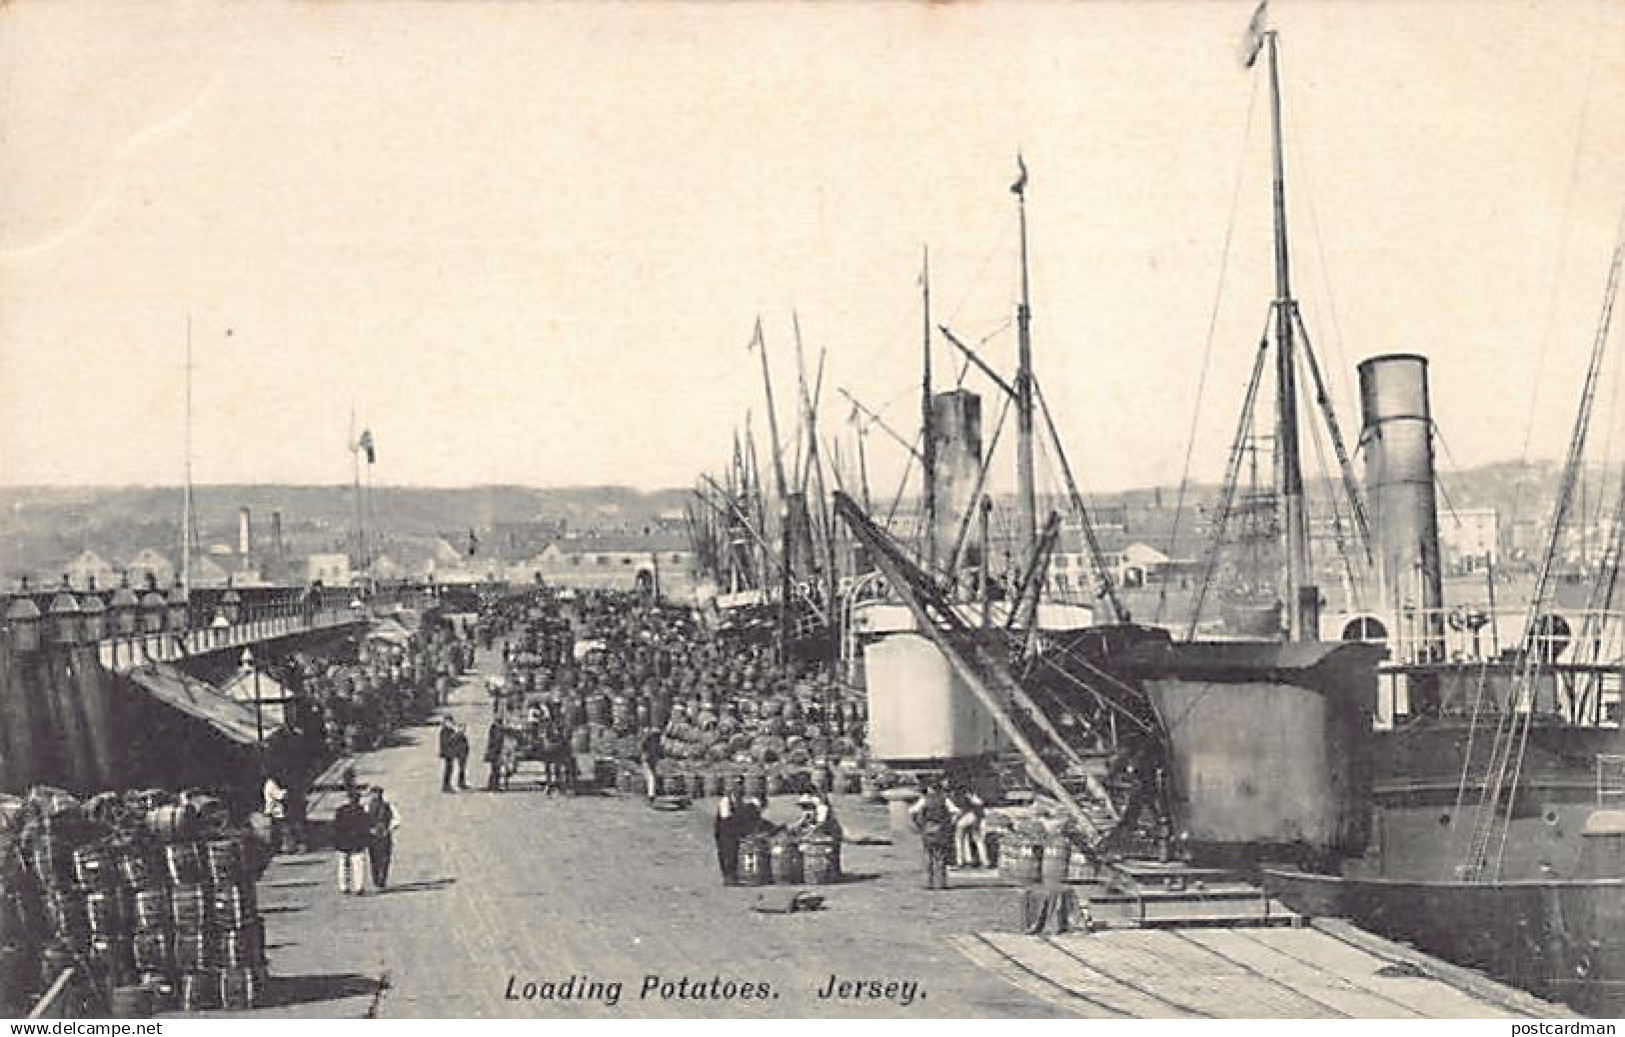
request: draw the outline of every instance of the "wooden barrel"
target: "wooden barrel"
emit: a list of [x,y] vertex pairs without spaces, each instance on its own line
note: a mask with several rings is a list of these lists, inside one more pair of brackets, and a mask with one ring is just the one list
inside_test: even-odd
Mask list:
[[812,785],[815,790],[821,792],[828,792],[832,790],[833,784],[833,776],[829,768],[825,765],[815,765],[811,772]]
[[210,968],[215,956],[215,947],[211,934],[205,931],[177,931],[173,938],[175,966],[180,972],[195,972]]
[[119,896],[114,890],[99,889],[89,893],[85,899],[87,923],[91,934],[105,936],[126,931],[127,927]]
[[223,968],[237,969],[261,966],[265,959],[264,933],[262,923],[256,919],[242,925],[220,930],[209,949],[213,955],[212,963]]
[[587,727],[583,725],[575,728],[571,735],[571,749],[577,753],[585,753],[591,750],[591,735]]
[[257,1008],[264,1004],[267,981],[265,970],[258,966],[224,968],[220,973],[220,1006],[228,1010],[245,1010]]
[[695,799],[704,798],[708,793],[709,785],[704,774],[698,773],[692,773],[687,776],[687,790],[690,797]]
[[799,844],[805,882],[818,885],[835,883],[840,877],[838,847],[832,839],[807,839]]
[[104,888],[113,885],[116,880],[116,875],[112,850],[107,843],[99,842],[79,847],[72,852],[72,867],[74,880],[82,886],[94,888]]
[[774,770],[766,775],[766,794],[770,796],[777,796],[786,793],[786,777],[783,772]]
[[133,940],[127,936],[101,935],[92,937],[90,944],[89,959],[91,970],[98,978],[100,986],[106,988],[133,984],[137,977],[133,959]]
[[169,925],[171,914],[168,893],[162,889],[142,889],[135,892],[133,902],[132,920],[137,931],[155,931],[164,929]]
[[148,812],[146,820],[146,828],[156,838],[165,842],[179,841],[189,839],[193,836],[196,826],[196,814],[189,805],[172,803],[155,807]]
[[207,875],[216,885],[226,885],[238,882],[246,875],[246,858],[242,839],[238,837],[211,840],[205,845],[204,854]]
[[1028,836],[1012,831],[1004,836],[1000,843],[999,868],[1001,875],[1011,881],[1023,884],[1032,884],[1040,881],[1043,851],[1042,845]]
[[746,796],[759,797],[765,797],[768,793],[766,776],[762,772],[756,771],[744,775],[744,791]]
[[790,885],[798,885],[804,881],[803,858],[798,844],[788,840],[776,840],[772,843],[770,851],[772,879],[775,884]]
[[239,926],[258,920],[257,899],[254,886],[249,882],[236,885],[216,887],[212,898],[213,918],[216,924],[225,927]]
[[162,1012],[174,1009],[178,1003],[178,991],[173,976],[172,969],[161,972],[143,973],[139,978],[139,982],[151,991],[154,1001],[155,1011]]
[[139,847],[131,843],[126,843],[119,847],[115,859],[115,871],[120,882],[134,889],[145,889],[152,885],[153,880],[147,856]]
[[862,775],[856,770],[842,770],[838,772],[835,791],[845,794],[854,794],[861,792],[862,782]]
[[771,855],[771,842],[766,836],[750,836],[741,841],[739,853],[739,879],[743,885],[765,885],[773,882]]
[[179,999],[181,1010],[191,1012],[214,1009],[220,1007],[220,978],[217,973],[210,971],[191,971],[181,976],[179,987]]
[[130,1019],[140,1019],[151,1018],[156,1010],[156,999],[153,989],[145,983],[129,983],[112,988],[109,1000],[110,1015],[115,1018]]
[[173,937],[167,928],[136,932],[132,938],[132,954],[136,970],[142,974],[167,974],[173,971],[175,966]]
[[46,917],[54,935],[65,946],[76,949],[82,948],[88,943],[90,936],[89,920],[84,893],[76,889],[66,888],[48,894],[45,901]]
[[212,902],[205,887],[199,884],[177,885],[171,890],[171,919],[176,930],[180,932],[196,932],[205,929],[212,921]]
[[713,773],[705,776],[705,788],[708,795],[714,797],[720,797],[726,794],[728,787],[728,781],[725,775],[718,773]]
[[171,884],[178,887],[200,884],[206,879],[206,873],[202,855],[199,850],[198,844],[190,842],[177,842],[166,845],[163,849],[163,857],[166,873]]
[[1040,878],[1043,883],[1051,885],[1060,884],[1067,880],[1073,852],[1072,843],[1063,835],[1054,835],[1045,839],[1042,848],[1042,855],[1040,863]]
[[50,837],[36,838],[28,854],[29,865],[36,881],[45,889],[55,889],[73,883],[73,854],[60,840]]

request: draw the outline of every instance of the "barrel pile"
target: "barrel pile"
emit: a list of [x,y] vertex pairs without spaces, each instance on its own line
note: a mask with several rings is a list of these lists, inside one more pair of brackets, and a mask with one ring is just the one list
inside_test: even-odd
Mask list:
[[1057,885],[1078,877],[1077,867],[1087,863],[1082,855],[1076,852],[1077,835],[1071,826],[1052,820],[1028,818],[1005,825],[990,825],[988,840],[996,847],[997,863],[1000,875],[1007,880],[1022,885]]
[[[35,788],[25,797],[0,797],[0,994],[28,1002],[39,996],[67,966],[76,966],[110,1014],[141,1016],[160,1009],[252,1008],[262,1002],[266,983],[265,943],[254,885],[266,859],[258,840],[232,827],[224,805],[212,796],[196,792],[179,795],[160,790],[101,794],[84,801],[58,789]],[[24,1011],[29,1004],[7,1005],[0,1008]]]
[[786,830],[775,833],[760,833],[745,837],[739,844],[739,883],[746,885],[780,885],[829,884],[839,881],[841,873],[840,842],[832,837],[816,835],[799,838]]

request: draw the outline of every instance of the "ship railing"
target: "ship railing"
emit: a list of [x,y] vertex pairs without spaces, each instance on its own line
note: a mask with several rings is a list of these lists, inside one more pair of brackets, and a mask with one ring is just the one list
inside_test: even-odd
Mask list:
[[[1390,623],[1365,623],[1358,632],[1364,636],[1341,636],[1349,631],[1337,632],[1341,639],[1386,645],[1390,651],[1390,662],[1406,665],[1421,665],[1494,659],[1524,645],[1527,614],[1523,608],[1502,608],[1493,612],[1486,607],[1467,604],[1449,608],[1427,609],[1404,608]],[[1536,648],[1549,662],[1602,667],[1625,667],[1625,609],[1572,609],[1552,608],[1533,642]]]

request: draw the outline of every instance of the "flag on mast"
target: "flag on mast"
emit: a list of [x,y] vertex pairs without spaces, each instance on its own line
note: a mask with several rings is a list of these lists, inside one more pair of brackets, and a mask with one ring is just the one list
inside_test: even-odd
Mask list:
[[1019,171],[1017,180],[1010,187],[1011,192],[1019,195],[1023,194],[1028,181],[1028,172],[1022,155],[1018,150],[1017,161]]
[[369,429],[364,429],[357,442],[357,448],[365,454],[366,460],[369,465],[375,464],[376,460],[375,448],[373,435]]
[[1249,22],[1240,50],[1242,66],[1250,69],[1254,64],[1264,43],[1267,20],[1267,8],[1268,0],[1260,0]]

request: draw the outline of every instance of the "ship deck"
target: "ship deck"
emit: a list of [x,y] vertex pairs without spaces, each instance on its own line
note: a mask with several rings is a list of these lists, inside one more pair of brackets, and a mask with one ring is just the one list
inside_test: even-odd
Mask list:
[[[433,726],[404,731],[391,745],[353,760],[361,780],[388,789],[402,813],[391,890],[356,898],[337,893],[331,852],[279,856],[261,881],[271,972],[267,1004],[252,1017],[894,1017],[1468,1017],[1570,1014],[1482,978],[1469,986],[1423,954],[1318,928],[1127,930],[1049,937],[1011,936],[1020,896],[990,872],[956,872],[949,892],[925,893],[913,839],[892,840],[884,808],[837,796],[835,805],[852,840],[842,854],[854,881],[809,889],[826,897],[824,911],[794,915],[760,914],[753,907],[790,898],[786,887],[724,888],[717,877],[707,803],[681,812],[656,812],[630,795],[554,797],[519,787],[505,794],[440,792]],[[771,984],[769,998],[704,999],[639,997],[646,977]],[[446,711],[468,725],[478,754],[488,709],[477,672],[465,678]],[[919,984],[911,1002],[895,987],[888,998],[821,998],[831,978]],[[562,984],[622,983],[617,1005],[602,997],[526,998],[525,984]],[[332,812],[330,795],[312,798],[313,817]],[[769,814],[784,820],[794,808],[781,800]],[[483,781],[484,764],[472,759],[470,783]]]

